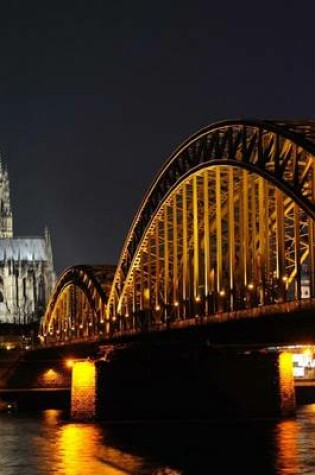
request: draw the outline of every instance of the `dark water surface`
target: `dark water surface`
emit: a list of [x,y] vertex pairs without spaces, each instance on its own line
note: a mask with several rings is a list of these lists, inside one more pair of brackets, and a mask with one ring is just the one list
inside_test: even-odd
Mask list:
[[0,414],[0,475],[46,475],[51,474],[62,475],[175,474],[187,475],[206,474],[251,474],[278,475],[315,474],[315,404],[299,407],[296,418],[285,420],[225,420],[178,422],[97,424],[93,423],[73,423],[63,416],[62,412],[57,410],[47,410],[35,415],[26,413]]

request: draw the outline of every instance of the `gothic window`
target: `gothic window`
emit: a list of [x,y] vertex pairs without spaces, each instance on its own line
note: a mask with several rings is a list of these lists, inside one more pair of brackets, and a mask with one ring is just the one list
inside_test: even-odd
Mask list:
[[26,278],[23,278],[23,295],[25,301],[27,297],[26,292]]
[[43,275],[40,275],[38,281],[38,300],[40,304],[45,304],[45,283]]

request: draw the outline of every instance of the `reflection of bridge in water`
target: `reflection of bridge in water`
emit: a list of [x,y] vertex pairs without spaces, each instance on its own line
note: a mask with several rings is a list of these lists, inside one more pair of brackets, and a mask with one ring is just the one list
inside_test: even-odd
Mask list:
[[198,132],[177,148],[154,180],[135,217],[124,244],[117,267],[107,266],[77,266],[67,269],[59,279],[41,325],[41,339],[47,345],[88,340],[103,340],[118,335],[140,333],[152,330],[208,323],[216,321],[289,312],[315,307],[315,236],[315,122],[265,121],[231,121],[215,124]]

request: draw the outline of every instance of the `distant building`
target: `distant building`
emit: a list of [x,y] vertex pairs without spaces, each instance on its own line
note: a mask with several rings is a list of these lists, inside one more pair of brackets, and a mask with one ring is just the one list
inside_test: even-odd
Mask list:
[[13,237],[13,222],[8,171],[3,165],[0,158],[0,323],[7,323],[28,324],[39,320],[44,313],[47,302],[56,279],[53,264],[53,260],[50,236],[47,228],[43,237]]

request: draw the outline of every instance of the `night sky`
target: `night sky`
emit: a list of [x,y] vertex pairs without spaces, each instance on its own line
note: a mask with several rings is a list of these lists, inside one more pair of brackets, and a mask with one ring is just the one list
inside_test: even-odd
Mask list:
[[0,96],[1,104],[0,127],[0,146],[9,168],[14,216],[15,236],[42,235],[46,224],[50,229],[56,270],[58,274],[71,264],[116,264],[128,229],[146,190],[175,147],[200,128],[218,120],[246,118],[314,119],[315,73],[315,2],[263,1],[209,1],[161,0],[157,2],[108,0],[70,1],[11,1],[0,3]]

